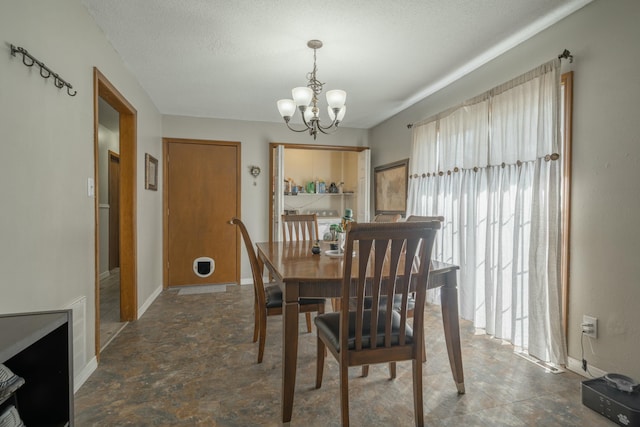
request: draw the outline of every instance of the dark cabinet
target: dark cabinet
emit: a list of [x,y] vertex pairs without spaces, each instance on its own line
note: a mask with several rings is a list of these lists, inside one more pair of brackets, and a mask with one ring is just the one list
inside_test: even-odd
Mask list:
[[73,426],[73,384],[72,317],[71,310],[0,315],[0,362],[8,368],[16,375],[24,379],[24,384],[11,394],[3,397],[0,403],[0,415],[12,405],[16,407],[21,420],[29,427],[40,426]]

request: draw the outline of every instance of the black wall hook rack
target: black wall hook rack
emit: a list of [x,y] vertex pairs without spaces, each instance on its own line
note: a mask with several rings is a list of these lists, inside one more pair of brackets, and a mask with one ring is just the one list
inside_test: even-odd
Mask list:
[[17,47],[11,44],[11,55],[15,57],[17,53],[22,54],[22,61],[25,66],[32,67],[35,63],[40,69],[40,76],[46,79],[53,77],[54,81],[54,85],[58,88],[66,87],[67,93],[70,96],[75,96],[77,92],[70,83],[61,78],[58,74],[54,72],[43,63],[30,54],[29,54],[27,50],[21,47]]

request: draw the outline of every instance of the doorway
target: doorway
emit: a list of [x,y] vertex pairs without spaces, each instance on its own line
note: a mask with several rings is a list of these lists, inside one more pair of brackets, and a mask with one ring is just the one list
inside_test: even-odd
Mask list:
[[99,205],[99,277],[100,281],[99,302],[99,347],[102,352],[126,325],[127,321],[121,321],[120,304],[120,237],[119,228],[120,168],[119,113],[99,97],[98,106],[98,119],[99,123],[98,142],[98,168],[96,175],[99,184],[96,194]]
[[[119,114],[118,134],[119,154],[118,158],[117,203],[117,234],[115,238],[118,242],[119,249],[117,259],[119,266],[120,289],[119,294],[119,303],[120,321],[134,321],[137,317],[136,236],[136,142],[137,111],[132,106],[96,67],[92,76],[94,81],[94,175],[96,192],[95,200],[95,353],[98,360],[100,355],[100,268],[101,252],[100,243],[101,239],[100,226],[100,191],[99,130],[99,101],[102,100]],[[104,186],[105,192],[108,184]]]
[[[370,215],[370,147],[356,146],[335,146],[280,143],[269,143],[270,159],[269,187],[271,191],[269,202],[269,241],[279,240],[282,233],[280,216],[287,211],[294,211],[300,213],[317,213],[321,239],[331,224],[339,222],[345,207],[354,208],[357,222],[368,222]],[[327,191],[320,191],[314,195],[315,189],[308,191],[304,184],[319,178],[325,179],[330,178],[324,187],[328,188],[332,179],[341,187],[337,195]],[[290,193],[285,187],[285,176],[290,187],[292,182],[302,188],[300,193]],[[303,198],[296,194],[304,194]]]
[[163,196],[164,210],[164,287],[239,283],[240,269],[240,237],[235,226],[230,225],[231,218],[240,215],[241,188],[240,183],[240,142],[196,140],[163,138],[164,162],[164,192]]
[[120,254],[119,211],[120,187],[120,156],[112,151],[108,150],[108,193],[109,215],[108,250],[108,264],[109,272],[120,268]]

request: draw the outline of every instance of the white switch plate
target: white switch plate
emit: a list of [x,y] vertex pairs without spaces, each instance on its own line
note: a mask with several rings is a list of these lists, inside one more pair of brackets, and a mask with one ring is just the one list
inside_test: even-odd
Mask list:
[[95,195],[95,183],[93,178],[89,177],[87,181],[87,193],[88,197],[94,197]]

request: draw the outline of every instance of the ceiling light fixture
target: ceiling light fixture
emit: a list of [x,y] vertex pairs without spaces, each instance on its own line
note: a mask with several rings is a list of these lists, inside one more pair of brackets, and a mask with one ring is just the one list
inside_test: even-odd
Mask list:
[[[328,112],[331,123],[327,126],[322,126],[320,121],[317,96],[321,94],[324,83],[317,80],[316,75],[317,68],[316,63],[316,50],[322,47],[323,43],[319,40],[310,40],[306,45],[313,50],[314,61],[313,70],[307,74],[308,83],[306,87],[297,87],[292,90],[292,95],[293,99],[284,99],[277,101],[277,107],[287,126],[291,130],[295,132],[304,132],[308,130],[315,140],[319,131],[325,134],[334,132],[344,117],[346,110],[345,102],[347,93],[343,90],[333,90],[327,91],[326,96],[328,104]],[[300,110],[303,122],[306,128],[299,130],[291,127],[289,123],[291,118],[295,112],[296,107]]]

